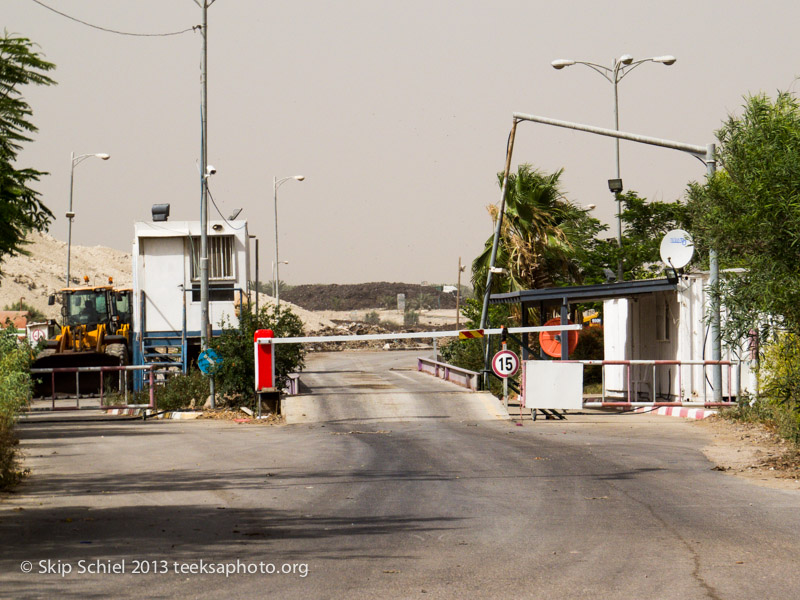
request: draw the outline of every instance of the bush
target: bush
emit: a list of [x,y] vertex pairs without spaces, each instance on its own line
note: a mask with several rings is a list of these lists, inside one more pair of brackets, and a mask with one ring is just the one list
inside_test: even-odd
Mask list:
[[404,325],[408,327],[415,326],[419,324],[419,318],[420,316],[418,311],[407,309],[404,313]]
[[378,325],[380,322],[380,314],[376,311],[371,311],[365,314],[364,321],[365,323],[373,325]]
[[777,336],[774,342],[766,346],[758,373],[759,399],[751,405],[740,406],[738,418],[750,418],[775,427],[779,435],[795,443],[800,443],[800,337],[790,333],[782,333]]
[[14,333],[4,331],[0,333],[0,490],[17,483],[23,474],[18,471],[16,454],[18,441],[14,429],[16,418],[19,410],[31,393],[32,385],[30,374],[31,349],[27,343],[19,344]]
[[[222,367],[215,377],[216,392],[221,396],[228,396],[249,405],[253,405],[254,385],[254,332],[259,329],[271,329],[277,337],[300,337],[304,335],[303,324],[299,317],[284,305],[280,307],[270,305],[260,309],[258,315],[254,314],[250,306],[244,306],[240,312],[238,328],[229,322],[222,324],[222,334],[217,338],[211,340],[209,345],[222,357]],[[302,370],[304,366],[305,348],[300,344],[282,344],[276,347],[275,362],[275,387],[282,391],[288,383],[288,375]]]
[[159,410],[176,410],[188,408],[193,404],[198,407],[202,407],[210,392],[208,376],[203,375],[197,368],[191,368],[186,375],[175,375],[168,378],[164,385],[156,388],[156,405]]

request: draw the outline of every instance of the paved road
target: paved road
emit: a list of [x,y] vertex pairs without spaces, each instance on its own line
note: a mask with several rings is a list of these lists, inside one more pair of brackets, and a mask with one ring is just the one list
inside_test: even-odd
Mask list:
[[[491,417],[492,407],[459,409],[464,395],[410,370],[412,355],[389,353],[342,353],[314,357],[307,380],[318,387],[305,423],[274,427],[215,422],[108,422],[22,425],[23,446],[34,475],[13,495],[0,500],[0,597],[294,598],[709,598],[714,599],[793,598],[799,588],[800,494],[762,488],[713,470],[700,452],[706,434],[683,420],[648,416],[575,416],[567,422],[529,421],[522,427]],[[295,574],[191,574],[204,561],[204,568],[222,563],[241,569],[294,568]],[[124,559],[126,574],[78,574],[81,564],[119,569]],[[155,570],[169,573],[132,574],[138,560],[156,561]],[[48,558],[54,568],[72,566],[71,574],[39,573]],[[382,416],[391,404],[400,405],[393,420]],[[22,574],[19,564],[31,560],[34,573]]]

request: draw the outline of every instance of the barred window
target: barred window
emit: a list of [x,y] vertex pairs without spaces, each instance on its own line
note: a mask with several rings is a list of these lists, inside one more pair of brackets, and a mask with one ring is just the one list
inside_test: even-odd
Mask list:
[[[209,281],[231,280],[235,278],[234,259],[234,236],[208,236],[208,259]],[[191,266],[192,280],[200,280],[200,261],[201,241],[199,236],[192,236],[190,240],[192,247],[192,262]]]

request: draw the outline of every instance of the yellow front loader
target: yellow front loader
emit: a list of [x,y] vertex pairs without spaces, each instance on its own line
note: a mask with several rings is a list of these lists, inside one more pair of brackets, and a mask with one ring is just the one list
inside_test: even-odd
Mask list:
[[[131,289],[115,289],[110,279],[108,285],[66,288],[59,291],[61,306],[62,322],[54,338],[46,340],[44,347],[34,360],[33,368],[52,368],[125,365],[129,363],[131,321],[130,317]],[[55,391],[70,393],[75,390],[75,374],[70,372],[56,374]],[[80,376],[81,394],[95,390],[99,390],[100,380],[99,374],[85,373]],[[43,376],[37,390],[38,395],[49,395],[52,391],[50,377]],[[54,294],[50,298],[50,304],[55,304],[56,298]],[[112,381],[116,381],[116,377],[108,377]]]

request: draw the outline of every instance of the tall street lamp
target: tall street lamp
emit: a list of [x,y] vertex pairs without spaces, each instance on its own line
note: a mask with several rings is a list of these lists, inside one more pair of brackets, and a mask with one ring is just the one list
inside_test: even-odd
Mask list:
[[[273,297],[276,297],[278,288],[278,284],[276,276],[276,265],[275,261],[272,261],[272,269],[271,273],[273,282],[273,287],[272,291]],[[288,265],[290,261],[282,260],[281,259],[280,264]]]
[[108,160],[111,156],[106,153],[96,153],[80,155],[76,157],[72,151],[71,153],[70,185],[69,202],[69,207],[66,216],[68,220],[68,250],[66,272],[66,287],[70,287],[70,269],[71,247],[71,238],[72,222],[75,216],[73,209],[74,172],[76,166],[88,158],[95,157],[104,160]]
[[[598,73],[613,85],[614,93],[614,108],[615,130],[619,132],[618,84],[629,72],[642,64],[649,62],[660,63],[668,66],[676,63],[676,57],[669,55],[659,56],[636,60],[629,54],[625,54],[618,58],[613,59],[612,67],[608,67],[591,62],[566,59],[558,59],[551,62],[552,67],[558,70],[577,64],[585,65]],[[616,192],[617,208],[617,242],[620,249],[622,244],[621,205],[620,195]],[[616,173],[615,179],[620,181],[620,138],[615,138]],[[623,281],[622,264],[622,258],[620,257],[617,276],[619,281]]]
[[274,286],[276,302],[276,306],[279,306],[279,291],[278,287],[279,275],[279,269],[278,234],[277,192],[279,186],[289,180],[293,179],[297,181],[302,181],[306,178],[302,175],[296,175],[278,179],[274,176],[273,184],[275,227],[275,253],[274,276]]

